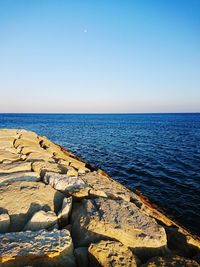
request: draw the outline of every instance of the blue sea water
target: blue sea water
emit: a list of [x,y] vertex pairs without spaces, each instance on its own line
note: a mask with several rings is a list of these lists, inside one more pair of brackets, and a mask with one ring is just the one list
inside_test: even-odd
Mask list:
[[0,128],[22,128],[34,131],[41,135],[44,135],[53,141],[65,147],[83,159],[107,171],[112,177],[133,190],[138,189],[152,201],[186,227],[195,233],[200,234],[200,130],[200,114],[86,114],[0,114]]

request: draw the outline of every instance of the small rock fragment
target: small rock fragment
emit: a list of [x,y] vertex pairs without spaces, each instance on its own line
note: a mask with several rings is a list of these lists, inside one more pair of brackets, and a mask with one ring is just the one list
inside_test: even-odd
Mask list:
[[135,257],[129,248],[119,242],[113,241],[100,241],[100,242],[95,244],[95,243],[90,245],[89,250],[90,266],[93,267],[100,267],[98,266],[107,267],[113,267],[111,266],[120,267],[125,267],[123,266],[130,267],[137,267],[137,263]]

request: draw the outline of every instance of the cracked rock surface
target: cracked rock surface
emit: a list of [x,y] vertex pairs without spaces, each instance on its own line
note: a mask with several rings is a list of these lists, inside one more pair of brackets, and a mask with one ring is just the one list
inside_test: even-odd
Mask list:
[[126,267],[139,266],[199,266],[200,244],[199,238],[191,234],[164,214],[144,197],[131,191],[112,179],[102,170],[93,168],[68,151],[44,137],[30,131],[13,129],[0,129],[0,267],[54,266],[69,267],[122,266]]

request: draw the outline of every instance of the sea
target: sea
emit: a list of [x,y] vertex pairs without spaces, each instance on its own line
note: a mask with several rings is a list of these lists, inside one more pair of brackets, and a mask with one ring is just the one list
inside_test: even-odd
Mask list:
[[0,114],[0,128],[10,128],[25,129],[37,132],[39,135],[43,135],[67,149],[86,161],[104,170],[116,180],[133,190],[138,190],[152,202],[159,206],[166,213],[192,232],[200,235],[200,113],[184,114],[179,114]]

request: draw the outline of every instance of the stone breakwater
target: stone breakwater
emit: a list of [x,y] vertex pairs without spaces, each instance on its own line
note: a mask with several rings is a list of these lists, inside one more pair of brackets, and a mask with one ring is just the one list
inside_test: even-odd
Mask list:
[[2,129],[0,133],[0,266],[10,267],[15,266],[52,266],[67,267],[125,266],[129,267],[138,266],[200,266],[200,242],[198,237],[192,235],[157,209],[143,197],[129,190],[109,177],[104,171],[97,169],[82,161],[74,155],[46,138],[26,130]]

